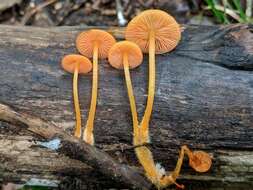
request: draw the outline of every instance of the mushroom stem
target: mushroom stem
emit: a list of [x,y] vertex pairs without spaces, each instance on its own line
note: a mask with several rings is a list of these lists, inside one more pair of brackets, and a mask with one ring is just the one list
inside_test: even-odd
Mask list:
[[92,89],[92,94],[90,108],[86,126],[84,131],[83,138],[84,141],[92,145],[94,145],[94,137],[93,135],[94,121],[96,109],[97,99],[98,78],[98,43],[96,43],[94,44],[93,55],[93,70]]
[[182,166],[185,153],[188,154],[188,151],[190,151],[187,146],[182,146],[181,149],[177,163],[175,168],[171,175],[173,179],[175,179],[179,176],[180,172]]
[[[140,163],[143,167],[145,171],[146,175],[151,181],[154,184],[159,188],[163,188],[173,184],[182,189],[185,187],[176,183],[176,180],[179,175],[183,162],[184,155],[188,148],[186,146],[182,146],[177,163],[177,164],[173,172],[169,175],[165,174],[163,169],[159,165],[155,164],[152,154],[152,153],[147,147],[144,146],[138,147],[135,150],[137,157]],[[144,143],[142,141],[141,143],[141,138],[137,137],[134,141],[135,143],[138,141],[141,144],[134,144],[135,145],[139,145]]]
[[[135,151],[137,157],[140,163],[144,169],[145,171],[146,176],[148,177],[151,182],[157,186],[160,186],[160,177],[163,175],[159,175],[159,171],[157,170],[156,165],[153,158],[152,153],[147,147],[143,146],[136,148]],[[136,140],[140,142],[140,138],[136,137],[138,138],[133,141],[137,141]]]
[[[185,151],[187,151],[187,147],[183,146],[181,150],[177,164],[175,169],[171,175],[164,175],[161,170],[159,170],[155,163],[153,158],[152,153],[147,147],[139,147],[135,149],[136,154],[139,160],[145,171],[147,176],[158,188],[162,188],[174,184],[178,187],[183,189],[185,187],[176,183],[176,179],[180,172],[183,161]],[[143,144],[149,142],[149,123],[152,111],[154,99],[155,91],[155,73],[156,75],[155,66],[155,34],[152,30],[149,34],[149,79],[148,94],[147,103],[143,118],[139,128],[137,128],[137,133],[134,134],[134,145],[138,145]]]
[[181,184],[176,183],[176,180],[180,173],[181,168],[183,163],[185,152],[186,154],[189,149],[186,147],[188,146],[182,146],[181,149],[178,160],[176,166],[174,170],[170,175],[166,175],[161,178],[160,181],[160,186],[162,187],[166,187],[172,184],[174,184],[179,188],[184,189],[184,185],[179,185]]
[[73,93],[74,103],[76,118],[76,126],[74,135],[79,138],[81,137],[81,118],[79,102],[78,93],[78,74],[79,66],[78,64],[75,68],[74,72],[73,81]]
[[129,67],[128,57],[127,53],[124,53],[123,56],[123,60],[124,70],[125,78],[128,94],[130,105],[132,116],[134,129],[134,133],[137,129],[138,125],[138,119],[136,107],[135,99],[134,97],[132,84],[130,76]]
[[[128,94],[132,115],[134,132],[134,145],[140,145],[145,143],[146,141],[143,137],[142,130],[139,126],[138,121],[138,117],[137,113],[135,100],[130,76],[129,67],[128,57],[127,53],[123,53],[123,62],[125,78]],[[159,175],[157,172],[154,160],[151,152],[147,147],[143,146],[135,149],[136,154],[141,164],[145,170],[147,177],[153,182],[158,185],[159,183]]]
[[186,146],[186,145],[182,147],[189,158],[191,158],[193,155],[192,151]]
[[147,103],[143,118],[141,124],[142,131],[145,138],[148,140],[149,127],[149,123],[152,111],[154,99],[155,89],[155,73],[156,75],[155,66],[155,35],[154,31],[150,31],[149,36],[149,79],[148,94]]

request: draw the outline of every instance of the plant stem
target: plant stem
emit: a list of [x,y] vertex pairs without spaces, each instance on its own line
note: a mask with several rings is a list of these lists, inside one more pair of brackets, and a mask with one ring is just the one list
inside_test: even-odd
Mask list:
[[79,138],[81,137],[81,118],[79,102],[78,93],[78,74],[79,66],[78,64],[75,68],[74,72],[73,83],[73,91],[74,103],[76,118],[76,124],[75,133],[74,135]]
[[214,0],[205,0],[208,5],[209,6],[210,6],[214,14],[218,21],[218,22],[223,23],[224,22],[224,18],[223,14],[220,13],[216,8],[216,4]]
[[246,14],[248,21],[250,21],[252,14],[252,4],[253,6],[252,0],[247,0],[246,3],[247,1],[246,10]]
[[240,17],[244,23],[245,21],[246,23],[247,19],[246,16],[242,8],[241,3],[239,0],[233,0],[233,2],[237,10],[239,11]]
[[225,24],[229,24],[230,23],[227,17],[227,7],[228,3],[227,0],[221,0],[223,1],[224,11],[223,9],[224,13],[223,14],[224,18],[224,22]]
[[92,94],[90,108],[88,117],[87,122],[84,133],[83,138],[84,141],[92,145],[94,144],[93,127],[94,129],[94,121],[96,109],[97,99],[98,78],[98,44],[96,43],[94,44],[93,57],[93,70],[92,89]]

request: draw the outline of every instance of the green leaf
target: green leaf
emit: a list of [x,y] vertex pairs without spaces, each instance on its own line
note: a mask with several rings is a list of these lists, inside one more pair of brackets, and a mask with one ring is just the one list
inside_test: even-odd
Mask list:
[[49,188],[48,187],[40,186],[39,186],[25,186],[22,188],[18,190],[53,190]]
[[225,19],[223,13],[222,13],[218,10],[215,8],[215,6],[217,3],[216,1],[212,0],[205,0],[208,6],[211,7],[212,11],[214,15],[218,21],[218,22],[223,23],[225,22]]
[[246,22],[247,20],[246,14],[244,12],[242,8],[240,0],[233,0],[233,2],[235,6],[235,7],[237,10],[238,11],[239,11],[240,16],[243,21]]

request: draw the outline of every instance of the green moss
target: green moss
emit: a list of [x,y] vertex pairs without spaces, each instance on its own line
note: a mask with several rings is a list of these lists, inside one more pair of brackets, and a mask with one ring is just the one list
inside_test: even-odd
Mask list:
[[25,186],[22,188],[18,190],[53,190],[49,188],[48,187],[38,186],[37,186]]

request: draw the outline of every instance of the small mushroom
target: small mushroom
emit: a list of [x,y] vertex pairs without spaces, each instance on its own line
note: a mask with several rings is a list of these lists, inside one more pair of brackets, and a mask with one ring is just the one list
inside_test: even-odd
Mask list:
[[[175,20],[174,18],[165,12],[160,10],[148,10],[141,13],[130,21],[126,29],[125,36],[127,40],[132,41],[139,45],[144,53],[149,53],[149,80],[147,104],[142,120],[134,135],[134,146],[142,145],[149,142],[149,123],[152,111],[154,99],[155,91],[155,54],[160,54],[168,52],[174,49],[177,45],[181,37],[181,33],[179,24]],[[190,165],[197,171],[205,172],[211,167],[211,160],[208,154],[201,151],[197,151],[192,153],[190,151],[186,146],[182,146],[176,167],[173,172],[169,175],[166,174],[164,169],[159,165],[155,164],[151,151],[146,146],[136,147],[135,151],[139,161],[143,167],[146,173],[146,176],[159,188],[164,188],[172,184],[177,185],[180,189],[185,187],[176,183],[176,180],[180,172],[185,152],[189,157]]]
[[94,145],[94,137],[93,135],[94,121],[96,109],[97,99],[98,77],[98,58],[107,58],[109,49],[113,46],[112,45],[116,43],[116,41],[113,36],[109,34],[109,33],[102,30],[93,29],[91,30],[82,32],[77,36],[76,41],[76,46],[78,50],[81,54],[90,58],[93,58],[93,71],[92,94],[90,108],[88,117],[86,125],[83,136],[84,141],[92,145]]
[[143,57],[141,49],[134,43],[132,42],[126,41],[122,41],[113,45],[111,49],[109,50],[108,59],[111,66],[117,69],[124,69],[125,79],[127,88],[132,115],[134,130],[134,135],[138,129],[138,118],[137,114],[135,101],[131,80],[129,69],[133,69],[137,67],[142,63]]
[[139,45],[144,53],[149,53],[149,80],[148,93],[147,104],[141,124],[143,130],[144,136],[147,141],[149,140],[148,133],[148,128],[153,106],[155,91],[155,72],[156,74],[155,65],[155,54],[160,54],[168,52],[174,49],[177,45],[181,37],[181,33],[179,24],[175,20],[174,18],[165,12],[160,10],[146,10],[141,13],[130,21],[126,29],[125,36],[127,40],[132,41]]
[[196,171],[201,173],[206,172],[210,169],[212,162],[211,158],[209,154],[203,151],[192,151],[186,146],[184,147],[187,155],[188,155],[189,159],[189,165]]
[[64,56],[61,63],[63,69],[68,72],[73,73],[74,73],[73,80],[73,93],[74,103],[76,118],[76,126],[74,135],[79,138],[81,137],[81,118],[79,102],[78,93],[78,74],[84,74],[90,72],[92,69],[92,65],[89,59],[83,56],[74,54]]
[[164,187],[169,186],[167,185],[174,181],[174,183],[177,187],[182,188],[185,186],[177,184],[175,181],[176,179],[179,175],[181,169],[182,163],[183,165],[184,154],[187,154],[189,158],[189,165],[196,171],[201,173],[206,172],[209,170],[212,164],[212,162],[211,158],[209,154],[203,151],[192,151],[185,145],[181,147],[181,149],[177,163],[175,168],[171,175],[166,175],[161,178],[160,183],[161,186]]
[[[129,99],[131,111],[132,112],[133,128],[134,133],[133,144],[136,146],[141,145],[146,142],[143,138],[142,129],[139,125],[138,118],[133,90],[130,75],[129,68],[132,69],[138,66],[142,63],[143,57],[141,50],[135,43],[127,41],[123,41],[117,43],[110,49],[108,58],[109,62],[114,68],[119,69],[124,69],[125,78]],[[164,179],[164,170],[157,166],[154,161],[152,153],[148,148],[144,146],[140,146],[135,149],[136,154],[139,160],[145,171],[146,175],[150,180],[154,184],[159,188],[166,187],[169,183],[178,185],[178,187],[182,187],[176,183],[171,176],[167,176]]]

